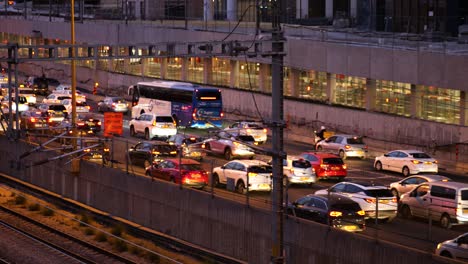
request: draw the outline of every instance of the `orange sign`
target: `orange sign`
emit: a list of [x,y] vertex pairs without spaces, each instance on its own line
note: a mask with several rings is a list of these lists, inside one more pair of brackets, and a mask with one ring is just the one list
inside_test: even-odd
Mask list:
[[104,136],[107,137],[112,137],[113,135],[117,135],[122,136],[123,132],[123,113],[105,112],[104,115]]

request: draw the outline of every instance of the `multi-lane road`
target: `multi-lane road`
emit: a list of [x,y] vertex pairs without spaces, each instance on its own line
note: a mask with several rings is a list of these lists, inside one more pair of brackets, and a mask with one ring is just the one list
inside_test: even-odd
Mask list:
[[[468,226],[456,226],[449,230],[441,229],[436,222],[431,224],[426,220],[406,220],[398,217],[391,223],[368,221],[366,230],[360,234],[376,238],[388,240],[405,246],[412,247],[429,252],[433,252],[438,242],[453,238],[465,232],[468,232]],[[379,172],[373,169],[373,160],[347,159],[348,171],[347,180],[358,181],[372,182],[377,185],[383,185],[387,186],[392,182],[402,179],[400,174],[388,172]],[[145,177],[143,168],[125,165],[125,150],[139,141],[145,140],[141,137],[130,137],[129,130],[124,124],[124,134],[120,137],[114,137],[112,145],[113,159],[119,162],[112,165],[115,167],[125,170],[129,167],[129,172]],[[215,188],[207,187],[205,191],[213,191],[215,194],[244,203],[248,202],[252,206],[257,206],[267,208],[271,208],[270,197],[270,193],[252,192],[247,196],[228,191],[224,188]],[[292,186],[285,189],[285,196],[288,201],[293,201],[302,196],[313,193],[317,190],[327,188],[336,183],[332,181],[319,181],[311,187]],[[296,155],[311,149],[310,145],[297,142],[291,142],[286,140],[284,144],[285,151],[290,155]],[[207,156],[202,163],[206,170],[211,171],[213,167],[220,166],[227,162],[223,157],[213,156]],[[465,178],[461,175],[447,175],[454,180],[466,182]],[[206,134],[206,131],[200,130],[191,130],[187,129],[186,133]],[[88,99],[88,103],[93,109],[97,109],[96,103]],[[271,158],[259,154],[256,158],[264,160],[268,160]],[[103,114],[93,113],[98,118],[103,119]],[[272,148],[268,141],[263,147],[268,148]],[[38,103],[41,99],[42,98],[38,98]],[[124,118],[129,119],[128,115]]]

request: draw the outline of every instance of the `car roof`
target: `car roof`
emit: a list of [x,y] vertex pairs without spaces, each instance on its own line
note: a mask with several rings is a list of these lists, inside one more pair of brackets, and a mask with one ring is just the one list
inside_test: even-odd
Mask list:
[[367,190],[378,189],[388,189],[388,187],[383,185],[378,185],[372,182],[354,181],[356,182],[353,182],[349,181],[344,183],[348,184],[352,184],[360,187]]
[[423,151],[414,149],[402,150],[404,149],[400,149],[398,150],[393,150],[388,152],[390,152],[399,151],[409,153],[426,153]]
[[163,159],[165,160],[173,162],[177,164],[179,164],[180,162],[178,161],[181,161],[181,165],[182,164],[191,164],[200,165],[200,162],[196,161],[192,159],[184,158],[178,159],[180,158],[173,158],[171,159]]
[[339,156],[335,154],[327,152],[319,152],[312,151],[308,152],[301,153],[303,154],[310,154],[315,155],[322,158],[327,158],[331,157],[335,158],[339,158]]
[[261,160],[235,160],[231,161],[231,162],[235,161],[243,164],[247,166],[262,165],[269,165],[269,164]]
[[335,136],[339,136],[349,138],[357,137],[358,138],[363,138],[363,136],[356,135],[346,134],[335,134],[329,137]]
[[309,197],[313,197],[321,200],[327,203],[338,204],[336,203],[340,203],[353,204],[351,203],[357,204],[357,202],[346,196],[336,193],[330,193],[328,194],[318,194],[320,195],[314,194],[310,194],[306,196]]
[[420,174],[416,175],[412,175],[404,179],[415,177],[421,177],[434,181],[450,180],[451,182],[451,179],[447,177],[442,175],[423,174]]
[[[432,182],[428,182],[432,185],[436,185],[450,187],[457,188],[455,189],[464,188],[462,189],[468,188],[468,184],[466,183],[457,182],[451,181],[446,182],[440,181],[436,181]],[[425,184],[429,184],[427,183],[425,183]],[[424,184],[423,182],[422,184]]]

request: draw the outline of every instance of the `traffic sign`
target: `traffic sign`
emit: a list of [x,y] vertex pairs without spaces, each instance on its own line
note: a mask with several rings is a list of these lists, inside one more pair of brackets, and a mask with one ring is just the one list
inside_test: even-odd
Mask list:
[[104,136],[107,137],[113,137],[111,136],[117,135],[122,136],[123,132],[123,113],[119,112],[115,113],[116,112],[105,112],[104,115]]

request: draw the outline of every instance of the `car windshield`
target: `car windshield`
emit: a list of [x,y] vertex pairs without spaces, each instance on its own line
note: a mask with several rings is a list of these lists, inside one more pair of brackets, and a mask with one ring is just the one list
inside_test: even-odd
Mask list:
[[363,139],[360,137],[350,137],[352,138],[348,138],[347,141],[348,144],[364,144]]
[[296,168],[310,168],[311,166],[310,162],[306,160],[295,160],[292,162],[292,166]]
[[272,173],[272,167],[267,165],[254,165],[256,166],[252,166],[249,168],[249,172],[258,173]]
[[168,116],[157,116],[156,118],[156,122],[161,122],[172,123],[173,121],[172,117]]
[[354,203],[336,203],[331,205],[331,210],[348,211],[360,211],[361,209],[359,205],[360,204]]
[[364,192],[367,196],[374,197],[393,197],[393,195],[391,191],[387,189],[373,189],[371,190],[365,190]]
[[420,152],[416,153],[408,153],[415,158],[420,159],[426,159],[431,158],[430,156],[425,153]]
[[240,135],[236,137],[238,138],[237,139],[241,141],[250,142],[254,142],[255,140],[252,136],[248,135]]
[[121,98],[113,98],[112,101],[116,103],[126,103],[125,99]]
[[323,160],[323,164],[333,164],[340,165],[344,163],[342,159],[340,158],[324,158]]
[[180,166],[182,170],[188,170],[192,171],[197,170],[201,170],[203,169],[199,166],[201,165],[195,164],[183,164]]

